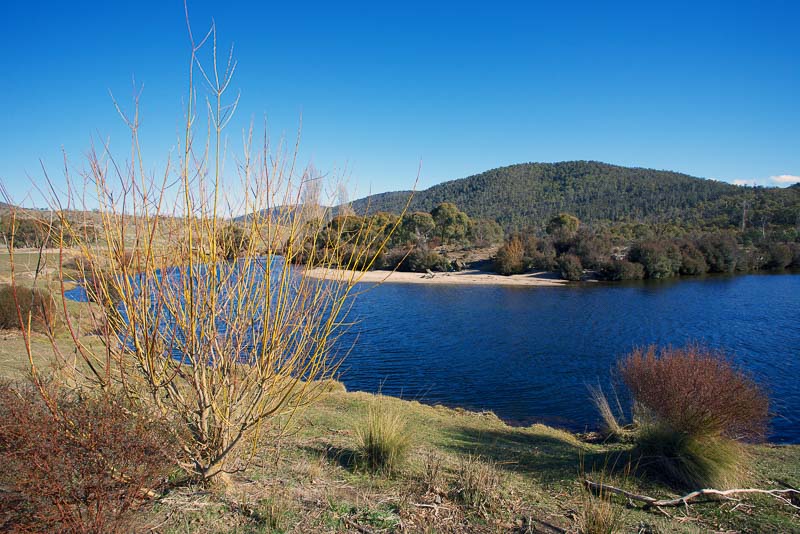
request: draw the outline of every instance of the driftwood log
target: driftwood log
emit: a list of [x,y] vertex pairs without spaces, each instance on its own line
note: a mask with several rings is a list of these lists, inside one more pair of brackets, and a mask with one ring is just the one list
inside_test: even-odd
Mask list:
[[583,483],[589,491],[612,493],[623,496],[631,500],[644,503],[644,508],[674,507],[694,503],[721,500],[737,500],[736,496],[757,495],[765,495],[770,496],[800,511],[800,506],[794,503],[800,498],[800,491],[792,488],[767,490],[750,488],[724,490],[708,489],[702,489],[694,491],[680,497],[671,499],[657,499],[649,496],[637,494],[610,485],[594,482],[586,478]]

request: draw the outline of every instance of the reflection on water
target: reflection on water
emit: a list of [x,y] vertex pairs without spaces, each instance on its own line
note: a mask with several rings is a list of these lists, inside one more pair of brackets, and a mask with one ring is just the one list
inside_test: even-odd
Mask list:
[[542,421],[576,430],[595,427],[598,419],[588,398],[587,385],[599,383],[609,390],[614,362],[633,347],[654,343],[680,345],[696,340],[727,351],[769,391],[773,402],[772,440],[783,442],[800,442],[800,324],[800,275],[786,274],[687,279],[664,283],[601,284],[573,287],[539,288],[436,286],[385,284],[361,295],[350,316],[358,321],[344,341],[346,349],[356,341],[341,370],[341,378],[349,389],[377,391],[425,402],[492,410],[506,420],[521,424]]

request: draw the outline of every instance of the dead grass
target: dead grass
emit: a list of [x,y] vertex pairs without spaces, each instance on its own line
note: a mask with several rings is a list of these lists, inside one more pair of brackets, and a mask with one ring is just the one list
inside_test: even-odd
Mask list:
[[503,494],[502,478],[496,466],[491,460],[487,461],[476,455],[466,455],[461,461],[456,481],[453,490],[454,497],[469,508],[478,513],[485,516],[501,507],[504,501]]
[[590,395],[592,402],[600,415],[602,420],[601,433],[605,439],[622,439],[627,433],[617,414],[621,412],[620,408],[616,414],[612,409],[607,397],[600,386],[589,386]]
[[581,534],[614,534],[622,531],[622,507],[612,502],[610,496],[606,495],[599,495],[587,494],[577,517],[576,524],[577,531]]

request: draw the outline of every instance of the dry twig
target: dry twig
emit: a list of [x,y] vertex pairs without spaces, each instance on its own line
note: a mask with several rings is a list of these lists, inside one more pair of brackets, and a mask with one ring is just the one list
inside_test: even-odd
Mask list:
[[793,504],[790,499],[792,495],[800,495],[800,491],[793,489],[768,489],[746,488],[725,490],[707,489],[700,489],[674,499],[657,499],[649,496],[637,494],[606,484],[597,483],[585,478],[584,483],[588,490],[612,493],[623,496],[633,501],[645,503],[644,508],[674,507],[683,505],[687,507],[690,503],[705,502],[719,500],[736,500],[735,496],[750,495],[767,495],[773,497],[795,509],[800,510],[800,506]]

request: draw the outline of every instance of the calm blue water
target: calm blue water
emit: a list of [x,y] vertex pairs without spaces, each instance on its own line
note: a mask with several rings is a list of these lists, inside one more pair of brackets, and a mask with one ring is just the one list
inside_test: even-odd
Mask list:
[[[608,394],[612,391],[611,371],[617,360],[635,346],[700,342],[726,350],[740,366],[748,370],[771,395],[773,414],[771,441],[800,443],[800,274],[700,278],[628,284],[595,284],[564,287],[530,288],[385,284],[361,293],[348,318],[356,322],[337,347],[340,354],[350,351],[340,370],[340,378],[350,390],[379,391],[404,398],[492,412],[515,425],[543,422],[577,431],[596,428],[599,421],[586,387],[600,383]],[[86,294],[79,287],[69,296],[84,301]]]
[[663,283],[611,284],[546,288],[478,287],[384,284],[361,295],[349,317],[360,320],[351,333],[358,339],[341,369],[341,379],[350,390],[378,391],[424,402],[490,410],[510,422],[525,424],[539,421],[576,430],[595,428],[599,420],[589,400],[587,385],[600,383],[609,393],[612,368],[618,358],[634,347],[653,343],[681,345],[695,340],[728,351],[740,365],[749,371],[770,392],[774,414],[771,437],[772,441],[800,443],[800,274],[786,274],[687,279]]

